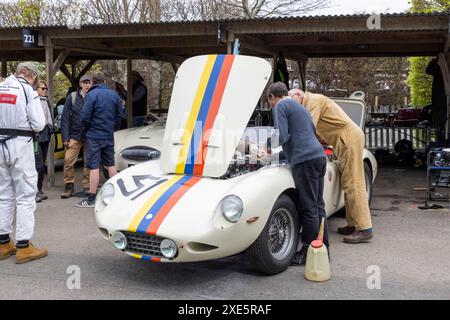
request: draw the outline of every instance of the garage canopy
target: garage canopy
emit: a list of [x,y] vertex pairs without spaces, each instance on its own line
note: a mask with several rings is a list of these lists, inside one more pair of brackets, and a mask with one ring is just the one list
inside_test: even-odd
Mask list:
[[[70,29],[64,26],[27,27],[40,32],[42,45],[52,45],[57,56],[64,51],[64,62],[70,64],[80,60],[119,59],[127,58],[140,59],[153,59],[178,63],[191,56],[209,53],[226,53],[235,38],[239,38],[242,54],[272,57],[282,50],[286,58],[299,61],[307,57],[359,57],[394,56],[434,56],[449,50],[449,13],[434,13],[432,14],[391,14],[381,15],[379,28],[368,28],[369,15],[322,16],[244,20],[202,21],[180,22],[156,22],[129,24],[93,25],[84,25],[79,29]],[[2,28],[0,32],[0,57],[9,60],[36,60],[45,61],[45,47],[30,49],[23,48],[22,28]]]

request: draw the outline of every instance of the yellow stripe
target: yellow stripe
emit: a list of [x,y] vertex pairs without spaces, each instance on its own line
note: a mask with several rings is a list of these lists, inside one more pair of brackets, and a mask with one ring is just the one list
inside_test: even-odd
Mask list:
[[182,176],[174,176],[169,180],[161,185],[159,189],[150,197],[139,211],[135,216],[129,226],[129,232],[136,232],[138,227],[142,220],[148,212],[148,211],[165,192],[182,178]]
[[187,121],[183,135],[181,143],[181,147],[179,155],[179,159],[177,163],[176,169],[176,173],[183,174],[185,169],[186,161],[190,147],[190,144],[195,127],[196,122],[205,93],[208,83],[210,77],[212,72],[217,55],[209,55],[207,59],[206,65],[202,75],[193,105],[191,109],[190,115]]
[[131,257],[142,260],[142,255],[134,254],[130,254]]

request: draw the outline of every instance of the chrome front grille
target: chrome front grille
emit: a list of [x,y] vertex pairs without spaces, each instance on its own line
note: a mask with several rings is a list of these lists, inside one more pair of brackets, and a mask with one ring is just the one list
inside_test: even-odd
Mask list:
[[126,251],[131,253],[143,255],[158,258],[163,258],[160,248],[160,244],[165,239],[155,236],[150,236],[143,234],[134,233],[128,232],[122,232],[126,236],[127,242],[127,246],[125,250]]

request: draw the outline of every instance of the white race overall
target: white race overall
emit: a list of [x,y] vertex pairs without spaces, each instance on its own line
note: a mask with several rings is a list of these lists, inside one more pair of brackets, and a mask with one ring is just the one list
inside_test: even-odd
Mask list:
[[[43,130],[45,125],[45,119],[38,94],[24,79],[10,76],[0,86],[0,235],[12,234],[13,230],[13,224],[14,212],[16,212],[16,241],[31,240],[34,230],[34,212],[36,208],[37,178],[37,172],[35,168],[35,162],[32,132],[39,132]],[[4,132],[11,129],[27,133],[23,135],[15,133],[10,134]]]

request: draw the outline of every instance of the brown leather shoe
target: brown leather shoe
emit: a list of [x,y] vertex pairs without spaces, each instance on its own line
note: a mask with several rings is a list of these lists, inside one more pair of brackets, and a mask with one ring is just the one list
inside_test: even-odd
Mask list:
[[61,199],[68,199],[72,197],[75,191],[74,186],[74,184],[70,183],[69,183],[65,185],[65,190],[63,194],[61,194]]
[[345,226],[347,227],[338,228],[337,231],[339,234],[347,236],[350,235],[356,231],[356,229],[355,227]]
[[350,244],[357,244],[361,243],[366,242],[373,238],[373,232],[370,230],[367,230],[363,231],[356,231],[350,235],[344,237],[344,242]]
[[48,255],[48,253],[46,249],[41,249],[35,248],[31,242],[30,241],[29,246],[30,247],[24,248],[17,248],[16,255],[16,264],[21,264],[25,263],[42,258]]
[[8,258],[16,253],[16,249],[14,245],[10,240],[8,243],[4,244],[0,244],[0,260],[3,260]]

